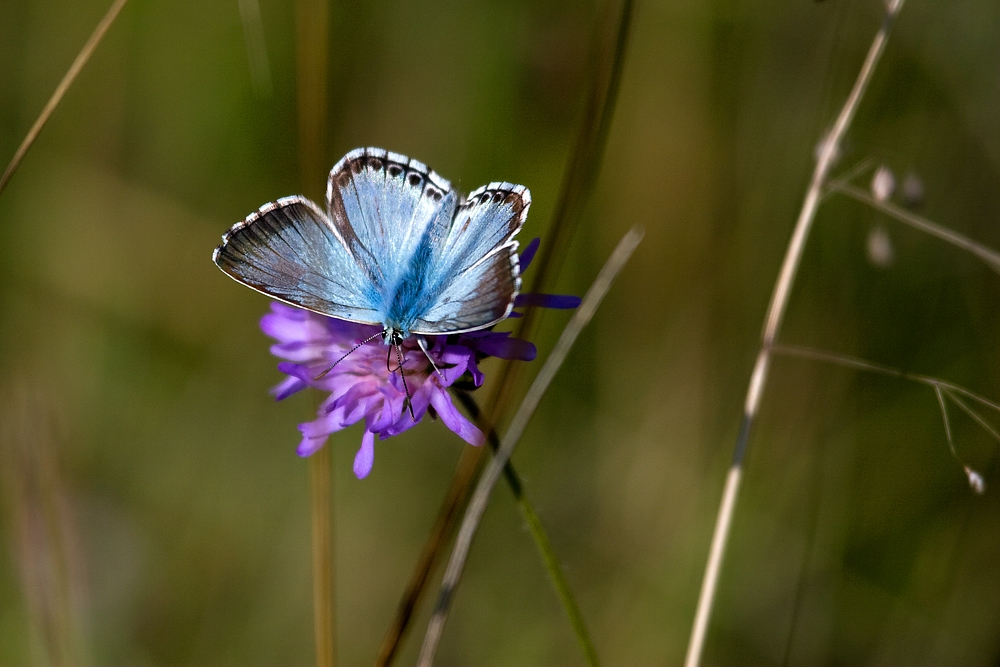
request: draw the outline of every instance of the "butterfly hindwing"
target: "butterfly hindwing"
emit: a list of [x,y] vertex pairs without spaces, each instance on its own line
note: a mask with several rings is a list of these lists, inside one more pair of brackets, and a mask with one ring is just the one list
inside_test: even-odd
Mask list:
[[413,333],[432,334],[450,333],[484,328],[505,318],[509,313],[521,284],[516,242],[513,238],[524,224],[531,201],[530,192],[522,186],[508,183],[492,183],[473,192],[457,210],[446,235],[440,244],[428,281],[433,287],[428,291],[431,297],[413,326]]
[[328,217],[310,201],[295,195],[266,205],[230,229],[213,255],[213,260],[226,274],[256,290],[282,301],[326,315],[355,322],[381,324],[380,302],[368,277],[351,254]]
[[332,170],[328,181],[327,201],[333,223],[358,263],[384,299],[383,310],[388,311],[395,291],[403,277],[412,272],[412,261],[422,245],[426,243],[430,227],[440,219],[441,212],[455,196],[449,182],[430,170],[421,162],[377,148],[351,150]]

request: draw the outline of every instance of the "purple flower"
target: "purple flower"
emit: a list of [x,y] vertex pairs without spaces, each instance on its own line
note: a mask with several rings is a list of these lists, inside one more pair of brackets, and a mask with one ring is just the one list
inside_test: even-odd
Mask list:
[[[364,420],[365,430],[353,467],[356,476],[363,479],[372,471],[376,434],[381,440],[409,430],[427,414],[439,417],[445,425],[468,443],[479,446],[485,440],[481,431],[455,408],[447,389],[466,374],[476,388],[485,381],[477,362],[488,356],[529,361],[537,354],[533,344],[490,329],[444,336],[425,336],[428,355],[421,350],[414,335],[401,343],[405,388],[399,371],[395,348],[385,345],[379,335],[381,327],[347,322],[276,302],[261,320],[262,332],[279,341],[271,347],[271,353],[284,360],[277,367],[288,376],[271,391],[279,401],[309,386],[330,394],[320,405],[317,419],[298,426],[303,437],[296,453],[307,457],[320,449],[332,433]],[[514,305],[573,308],[579,305],[579,298],[554,295],[519,295]],[[527,267],[539,243],[536,238],[521,255],[522,270]],[[411,398],[412,415],[405,405],[407,389]],[[317,377],[340,359],[336,366],[321,378]],[[430,364],[428,353],[437,369]]]

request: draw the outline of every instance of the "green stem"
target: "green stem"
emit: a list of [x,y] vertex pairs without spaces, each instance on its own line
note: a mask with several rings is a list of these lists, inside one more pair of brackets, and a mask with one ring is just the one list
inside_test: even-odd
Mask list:
[[[542,557],[544,564],[586,659],[590,667],[596,667],[599,663],[594,645],[591,639],[581,612],[567,580],[563,569],[548,538],[540,519],[532,504],[525,494],[522,481],[509,460],[504,467],[503,473]],[[468,392],[454,391],[452,395],[456,396],[475,421],[479,420],[481,411],[477,402]],[[487,439],[489,444],[494,453],[499,449],[500,441],[495,429],[489,429]]]
[[[535,262],[532,291],[544,291],[544,287],[557,273],[562,256],[553,254],[558,247],[563,254],[571,240],[587,197],[592,190],[603,154],[619,88],[632,17],[633,0],[606,0],[602,14],[595,29],[591,61],[590,78],[583,117],[579,131],[570,151],[552,222],[546,230],[539,257]],[[456,521],[469,497],[474,476],[482,460],[482,449],[467,448],[463,455],[421,557],[414,570],[374,663],[374,667],[386,667],[390,665],[409,626],[428,579],[454,529]],[[479,426],[485,433],[491,429],[483,425],[501,423],[519,378],[518,365],[506,360],[497,372],[496,389],[489,406],[490,419],[479,419]],[[535,324],[534,309],[529,309],[525,317],[519,320],[515,336],[529,339]]]

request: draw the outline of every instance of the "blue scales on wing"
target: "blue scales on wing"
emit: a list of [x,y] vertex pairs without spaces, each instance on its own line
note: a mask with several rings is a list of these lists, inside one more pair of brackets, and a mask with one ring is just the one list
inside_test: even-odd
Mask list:
[[508,315],[521,285],[515,236],[524,223],[531,200],[527,188],[509,183],[491,183],[462,200],[446,181],[420,162],[375,147],[351,151],[333,167],[327,184],[327,214],[303,197],[289,197],[265,206],[229,231],[213,259],[232,277],[270,296],[329,316],[364,323],[379,324],[396,334],[443,334],[477,330],[499,322]]
[[432,227],[449,225],[456,197],[449,182],[428,169],[424,164],[401,155],[374,148],[351,150],[331,171],[327,189],[327,203],[333,223],[356,259],[386,299],[390,300],[398,284],[410,270],[413,259],[418,253]]
[[214,251],[213,260],[226,274],[256,290],[282,301],[326,315],[356,322],[381,324],[378,302],[369,279],[347,248],[328,216],[309,200],[299,196],[292,196],[267,204],[231,228],[223,237],[223,243]]

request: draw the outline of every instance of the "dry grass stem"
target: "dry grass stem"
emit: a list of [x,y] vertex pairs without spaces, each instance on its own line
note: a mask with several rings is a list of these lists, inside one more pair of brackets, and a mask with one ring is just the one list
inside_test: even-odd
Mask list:
[[[296,76],[298,123],[298,157],[302,191],[315,200],[322,193],[329,164],[326,125],[328,42],[328,6],[323,0],[297,0],[295,7],[296,17]],[[334,580],[331,479],[332,471],[332,454],[329,444],[313,455],[309,463],[312,501],[313,595],[315,658],[317,667],[333,667],[337,659]]]
[[[504,476],[538,548],[547,570],[589,666],[598,667],[598,660],[596,650],[579,607],[576,601],[562,567],[546,534],[540,518],[524,491],[524,485],[509,459],[504,466]],[[452,391],[473,419],[480,419],[481,411],[472,395],[463,391]],[[495,455],[502,443],[495,429],[490,429],[486,439]]]
[[335,663],[334,617],[334,590],[331,505],[332,501],[331,482],[331,472],[332,464],[331,447],[326,446],[309,458],[312,506],[312,534],[313,600],[315,621],[314,634],[317,667],[332,667]]
[[273,91],[270,68],[260,8],[258,0],[239,0],[239,9],[243,25],[251,83],[254,94],[260,98],[269,98]]
[[51,97],[19,146],[7,168],[0,179],[0,193],[2,193],[25,156],[69,88],[75,80],[114,21],[128,0],[115,0],[112,4],[87,41],[56,88]]
[[891,27],[903,4],[903,0],[889,0],[884,21],[872,43],[852,89],[833,126],[821,143],[816,165],[775,285],[765,319],[762,335],[762,344],[749,382],[743,414],[731,465],[722,495],[685,659],[685,667],[695,667],[700,664],[720,572],[742,476],[743,463],[751,430],[767,381],[771,350],[783,320],[808,236],[831,168],[839,155],[841,142],[852,121],[885,47]]
[[946,389],[944,392],[949,398],[972,418],[997,441],[1000,442],[1000,435],[984,418],[958,398],[955,393]]
[[[582,122],[569,155],[552,220],[544,233],[538,256],[534,261],[532,282],[528,292],[543,293],[559,273],[563,257],[576,230],[585,204],[597,178],[618,96],[633,16],[633,0],[606,0],[591,50],[591,73]],[[521,366],[507,361],[500,370],[498,387],[487,421],[498,425],[505,415]],[[528,309],[517,325],[515,337],[530,339],[541,309]]]
[[903,223],[969,252],[982,260],[995,272],[1000,273],[1000,253],[964,236],[886,201],[880,201],[866,191],[850,184],[843,180],[831,181],[827,190],[839,192],[868,205],[882,212]]
[[940,409],[947,443],[951,454],[964,470],[974,491],[981,494],[984,489],[984,483],[978,473],[968,466],[955,450],[946,398],[955,403],[996,440],[1000,443],[1000,433],[979,414],[958,397],[963,396],[995,411],[1000,414],[1000,404],[985,398],[965,388],[937,378],[908,372],[848,356],[805,347],[776,345],[772,349],[772,353],[831,363],[850,368],[920,383],[930,387],[934,390]]
[[959,459],[953,443],[953,439],[951,431],[949,418],[946,404],[942,390],[939,386],[935,386],[934,389],[941,413],[948,445],[953,456],[957,461]]

